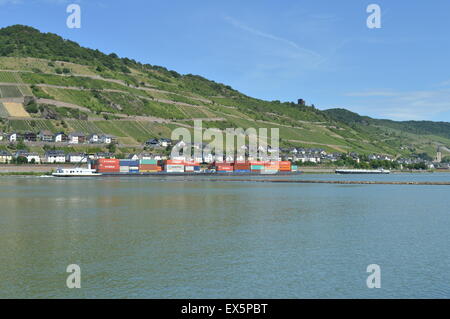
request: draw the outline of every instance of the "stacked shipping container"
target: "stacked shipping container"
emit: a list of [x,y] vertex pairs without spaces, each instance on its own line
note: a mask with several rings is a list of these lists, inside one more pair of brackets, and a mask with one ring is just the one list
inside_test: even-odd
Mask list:
[[279,171],[284,172],[290,172],[291,170],[291,162],[289,161],[280,161],[279,164]]
[[139,161],[134,160],[122,159],[120,161],[120,173],[139,173]]
[[[101,173],[155,173],[160,172],[164,169],[165,172],[172,173],[195,172],[199,172],[201,169],[199,162],[186,162],[182,160],[174,160],[160,161],[147,159],[138,161],[130,160],[106,159],[98,159],[91,167]],[[217,173],[229,173],[233,172],[240,173],[263,173],[270,174],[279,172],[286,172],[297,171],[299,167],[292,165],[290,161],[272,161],[268,162],[258,161],[251,161],[252,162],[220,163],[213,163],[209,168],[215,168]]]
[[216,172],[221,173],[228,173],[233,172],[233,164],[229,163],[215,163],[213,167],[216,169]]
[[234,171],[237,173],[249,173],[251,168],[251,165],[249,163],[243,162],[236,162],[234,165]]
[[197,162],[185,162],[185,172],[199,172],[200,170],[200,164]]
[[147,159],[145,160],[140,160],[139,169],[140,172],[143,173],[153,173],[160,172],[162,171],[162,167],[159,165],[157,160]]
[[120,171],[120,161],[116,159],[100,159],[96,161],[92,167],[94,169],[101,173],[119,173]]

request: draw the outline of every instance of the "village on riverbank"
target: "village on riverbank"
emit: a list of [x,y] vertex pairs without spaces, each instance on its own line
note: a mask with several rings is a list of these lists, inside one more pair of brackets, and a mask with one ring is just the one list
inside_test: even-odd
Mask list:
[[[246,155],[244,159],[233,156],[223,156],[219,158],[213,150],[209,150],[207,144],[187,144],[182,141],[175,141],[165,138],[153,138],[146,141],[141,147],[121,148],[114,136],[97,134],[84,135],[83,133],[72,133],[67,135],[63,133],[52,133],[48,131],[42,131],[38,133],[31,132],[20,134],[15,132],[6,134],[0,134],[0,174],[40,173],[53,171],[58,167],[73,167],[106,160],[131,161],[131,165],[125,166],[138,167],[142,164],[157,165],[151,169],[160,172],[168,165],[183,165],[176,168],[177,172],[186,171],[186,168],[199,171],[204,170],[226,171],[233,170],[230,163],[239,162],[247,165],[239,171],[266,168],[268,163],[248,156],[248,148],[244,146]],[[319,148],[292,148],[279,148],[278,166],[268,168],[268,170],[279,169],[280,163],[286,166],[289,162],[289,171],[297,171],[301,170],[307,172],[334,172],[335,168],[384,169],[411,171],[422,171],[431,170],[450,171],[450,166],[448,158],[442,158],[442,154],[438,151],[434,159],[428,157],[423,154],[408,158],[396,158],[383,154],[359,154],[354,152],[344,153],[335,152],[331,153]],[[201,150],[200,157],[189,159],[183,156],[171,157],[171,149],[176,146]],[[268,154],[276,151],[268,147],[262,151]],[[43,152],[33,151],[40,148]],[[221,163],[219,168],[216,163]]]

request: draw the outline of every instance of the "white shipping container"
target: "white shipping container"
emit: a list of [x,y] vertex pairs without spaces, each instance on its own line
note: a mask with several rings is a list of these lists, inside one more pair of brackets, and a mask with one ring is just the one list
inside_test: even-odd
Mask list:
[[265,169],[261,171],[261,174],[277,174],[278,172],[278,170],[269,169]]
[[120,166],[120,172],[123,173],[128,173],[130,168],[129,166]]
[[165,169],[167,173],[168,172],[177,173],[181,172],[181,173],[185,171],[185,166],[183,165],[166,165]]
[[185,171],[188,172],[193,172],[194,170],[194,166],[185,166]]

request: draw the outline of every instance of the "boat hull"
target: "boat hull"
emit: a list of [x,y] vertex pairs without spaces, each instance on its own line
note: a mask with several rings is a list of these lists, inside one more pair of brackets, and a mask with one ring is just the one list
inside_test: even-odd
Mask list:
[[75,174],[57,173],[53,173],[52,176],[57,177],[97,177],[102,175],[101,173],[83,174]]
[[356,170],[358,169],[353,170],[349,169],[348,170],[342,169],[344,170],[335,170],[335,173],[338,174],[390,174],[390,171],[388,170]]

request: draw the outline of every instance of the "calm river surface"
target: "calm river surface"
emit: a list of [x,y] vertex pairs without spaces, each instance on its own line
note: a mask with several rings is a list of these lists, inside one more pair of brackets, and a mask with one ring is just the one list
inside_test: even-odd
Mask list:
[[[450,298],[450,186],[369,185],[296,184],[241,182],[212,182],[213,177],[200,179],[181,177],[159,178],[106,178],[68,179],[25,177],[0,177],[0,298],[321,298]],[[308,175],[290,178],[316,179],[438,181],[450,181],[450,174],[404,174],[384,176]],[[67,289],[66,284],[66,266],[77,263],[81,268],[81,289]],[[381,268],[381,289],[367,289],[368,264],[378,264]]]

